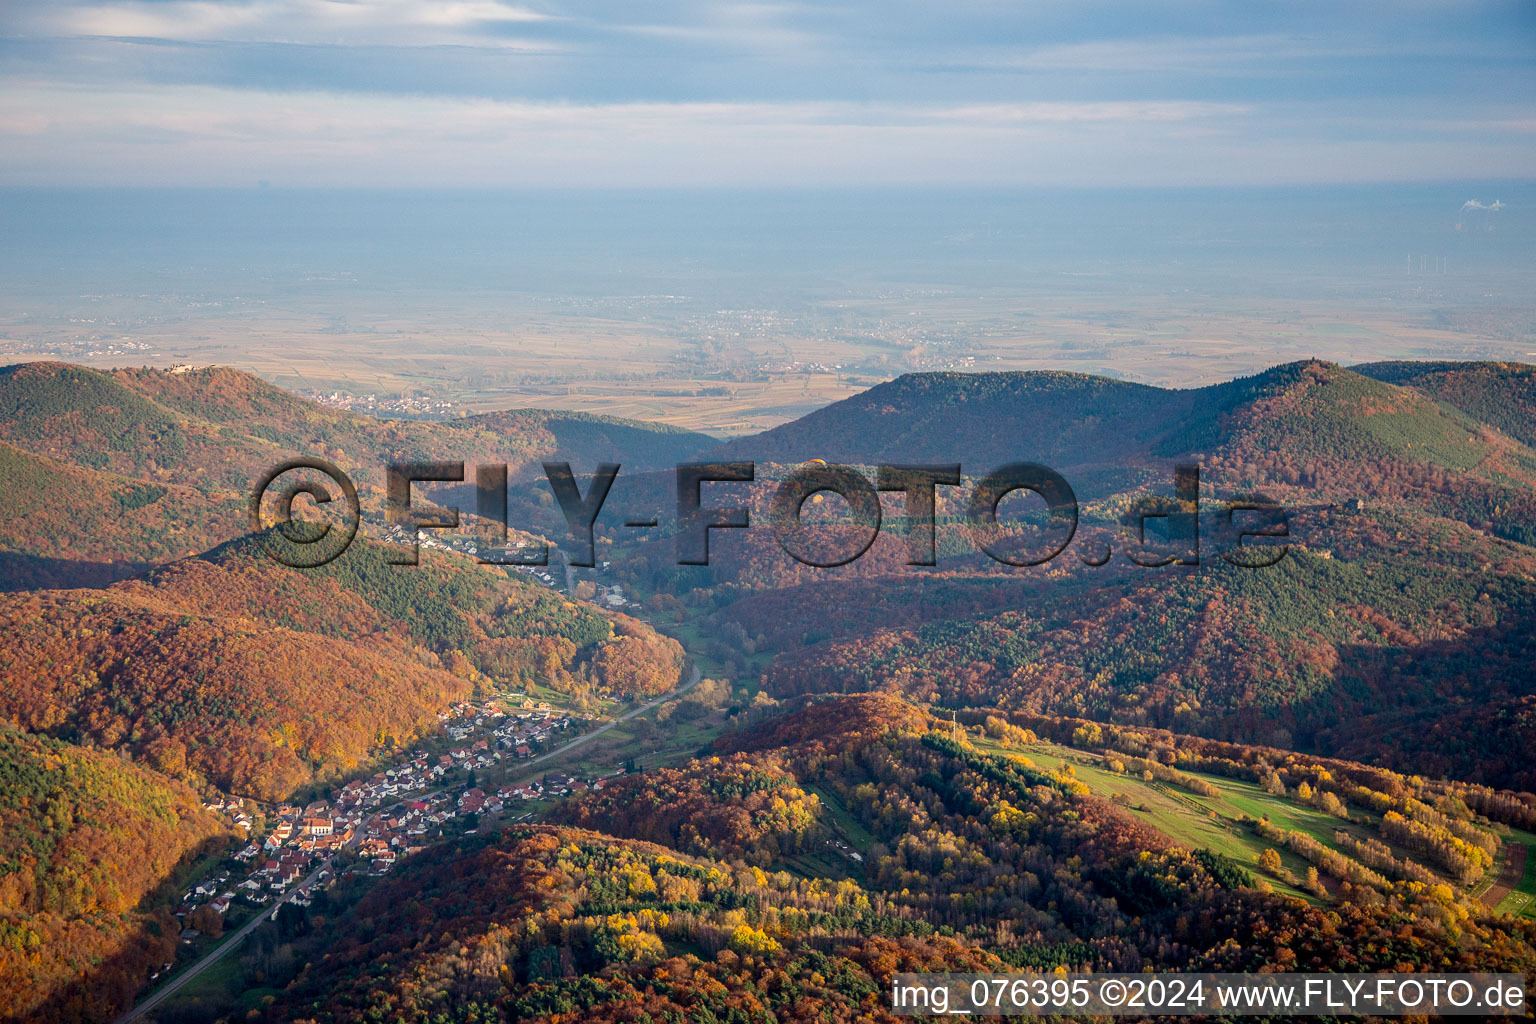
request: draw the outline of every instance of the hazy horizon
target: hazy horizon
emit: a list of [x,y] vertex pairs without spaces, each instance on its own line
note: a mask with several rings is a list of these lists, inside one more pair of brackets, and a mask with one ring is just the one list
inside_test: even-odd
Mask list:
[[1536,338],[1536,186],[1515,181],[1427,185],[1118,189],[319,190],[0,190],[0,229],[12,241],[0,254],[0,360],[55,358],[101,366],[216,362],[250,370],[299,393],[420,394],[459,412],[526,405],[602,411],[728,433],[764,428],[909,370],[1058,368],[1168,385],[1200,384],[1311,355],[1347,363],[1386,358],[1534,358]]
[[1295,358],[1527,358],[1536,348],[1536,146],[1532,146],[1536,24],[1526,4],[1290,4],[1277,8],[1202,2],[1161,10],[1114,0],[1059,7],[990,4],[918,5],[474,0],[445,6],[416,0],[67,0],[0,9],[0,356],[119,363],[226,362],[300,391],[426,396],[470,410],[524,403],[621,412],[731,433],[762,427],[906,370],[1058,367],[1163,384],[1199,383]]

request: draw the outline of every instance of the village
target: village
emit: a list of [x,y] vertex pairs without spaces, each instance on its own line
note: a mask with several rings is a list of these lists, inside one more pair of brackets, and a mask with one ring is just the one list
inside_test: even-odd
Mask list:
[[397,763],[339,786],[328,799],[275,806],[237,797],[211,800],[204,807],[226,817],[249,838],[210,874],[187,889],[175,914],[182,924],[181,939],[191,944],[206,932],[217,937],[232,909],[240,919],[274,904],[311,905],[316,890],[349,873],[386,874],[403,859],[445,839],[476,832],[483,818],[526,819],[549,802],[604,785],[607,778],[623,773],[620,765],[604,777],[576,777],[554,769],[516,782],[492,783],[486,776],[521,776],[517,769],[583,732],[595,718],[551,707],[547,701],[505,697],[455,704],[439,715],[444,744],[454,744],[439,753],[416,748]]

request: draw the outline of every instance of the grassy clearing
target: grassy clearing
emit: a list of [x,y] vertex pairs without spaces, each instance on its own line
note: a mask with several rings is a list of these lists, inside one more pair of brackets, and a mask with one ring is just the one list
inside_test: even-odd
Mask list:
[[617,724],[585,744],[531,765],[522,761],[504,762],[499,769],[484,773],[486,779],[498,785],[520,783],[540,777],[551,770],[581,776],[606,776],[632,759],[641,770],[673,766],[687,761],[724,729],[724,716],[718,713],[686,721],[673,720],[657,725],[658,708]]
[[849,856],[850,851],[859,853],[867,858],[869,849],[876,841],[876,837],[862,825],[835,796],[825,789],[814,785],[802,783],[805,790],[818,798],[824,811],[823,820],[850,849],[844,851],[829,844],[807,852],[784,858],[783,863],[791,871],[803,877],[841,879],[862,876],[863,864]]
[[[987,741],[977,745],[992,752],[1022,754],[1043,768],[1059,769],[1067,765],[1095,796],[1116,801],[1134,817],[1189,849],[1208,848],[1230,857],[1266,878],[1278,891],[1303,898],[1311,898],[1281,878],[1261,871],[1255,861],[1270,845],[1238,821],[1244,816],[1256,819],[1267,817],[1275,826],[1304,833],[1335,849],[1334,831],[1341,828],[1362,836],[1369,832],[1314,809],[1268,793],[1255,784],[1212,775],[1187,772],[1219,788],[1221,796],[1210,799],[1162,782],[1145,780],[1138,774],[1112,772],[1099,755],[1045,742],[1006,750]],[[1298,878],[1305,876],[1309,862],[1285,849],[1276,848],[1285,869]]]
[[857,872],[855,863],[835,853],[830,849],[823,852],[802,853],[782,859],[782,864],[790,871],[805,878],[817,878],[837,880],[854,877]]
[[822,788],[814,785],[805,785],[806,791],[817,796],[828,816],[832,825],[855,850],[864,853],[876,842],[876,837],[863,826],[834,795]]
[[733,685],[746,687],[751,694],[755,694],[759,677],[766,669],[772,658],[766,652],[748,655],[743,651],[736,651],[735,655],[745,663],[745,668],[739,672],[728,669],[723,662],[708,653],[711,647],[711,633],[698,621],[696,611],[688,610],[689,617],[682,622],[668,621],[655,621],[651,624],[659,631],[676,639],[684,646],[704,677],[730,680]]
[[1496,908],[1498,912],[1536,920],[1536,835],[1518,830],[1511,830],[1508,843],[1521,842],[1525,847],[1525,866],[1523,876],[1517,887],[1501,900]]
[[[548,702],[552,710],[580,711],[576,700],[569,694],[553,689],[544,682],[536,681],[529,684],[525,690],[517,689],[498,691],[497,696],[515,709],[519,709],[523,699],[529,699],[535,702]],[[623,712],[622,702],[593,697],[586,711],[605,716]]]
[[[231,1006],[242,1019],[248,1012],[258,1010],[266,997],[282,994],[280,989],[248,984],[242,958],[250,950],[235,949],[208,967],[179,990],[155,1013],[182,1020],[228,1018]],[[243,921],[231,921],[230,931],[236,930]],[[241,940],[242,947],[249,941],[249,937]],[[216,948],[218,943],[213,943],[208,948]],[[221,937],[219,943],[230,940]]]
[[206,969],[168,1000],[166,1006],[188,1011],[229,1000],[244,988],[244,971],[240,963],[240,955],[236,951]]

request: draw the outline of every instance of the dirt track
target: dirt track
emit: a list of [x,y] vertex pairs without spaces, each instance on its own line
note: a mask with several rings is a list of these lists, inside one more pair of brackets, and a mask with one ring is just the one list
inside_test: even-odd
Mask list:
[[1522,843],[1507,841],[1504,845],[1505,858],[1501,873],[1493,886],[1482,895],[1481,900],[1490,908],[1494,908],[1519,885],[1523,877],[1527,852],[1527,847]]

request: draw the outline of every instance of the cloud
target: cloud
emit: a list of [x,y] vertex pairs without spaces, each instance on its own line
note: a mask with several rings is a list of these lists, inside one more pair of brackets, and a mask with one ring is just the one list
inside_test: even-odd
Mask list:
[[1514,177],[1532,170],[1490,145],[1348,138],[1297,141],[1311,120],[1302,117],[1275,138],[1246,106],[1195,101],[1041,102],[1022,104],[851,103],[846,101],[565,103],[436,96],[392,96],[314,91],[276,93],[202,87],[143,87],[84,95],[76,88],[35,81],[0,91],[0,132],[10,129],[0,162],[0,184],[249,185],[262,178],[278,185],[373,186],[757,186],[858,184],[1103,185],[1392,180],[1465,175],[1471,169]]
[[338,149],[365,143],[409,147],[413,140],[449,137],[461,144],[502,144],[512,140],[606,140],[618,148],[639,148],[680,136],[742,141],[758,136],[818,138],[830,130],[917,136],[1021,137],[1044,128],[1069,131],[1078,126],[1115,126],[1131,132],[1139,126],[1241,117],[1246,108],[1229,104],[1145,101],[1117,103],[1057,101],[1026,104],[872,104],[831,101],[791,102],[674,102],[560,103],[449,97],[385,97],[321,92],[262,94],[244,90],[154,87],[97,95],[88,104],[78,104],[79,91],[34,82],[0,97],[0,116],[43,118],[55,131],[129,139],[136,133],[220,143],[332,140]]
[[509,34],[505,31],[552,20],[550,15],[497,0],[231,0],[130,0],[126,2],[43,5],[15,18],[27,33],[44,36],[138,38],[185,42],[308,43],[415,46],[462,45],[539,49],[545,45]]
[[1526,52],[1517,41],[1465,40],[1406,37],[1390,38],[1365,37],[1339,38],[1326,34],[1276,32],[1263,34],[1153,35],[1141,38],[1101,39],[1014,50],[992,60],[996,66],[1031,71],[1232,75],[1255,76],[1295,67],[1304,71],[1322,64],[1350,64],[1357,68],[1363,60],[1386,60],[1398,63],[1430,56],[1443,60],[1452,57],[1468,60],[1524,59]]
[[1529,25],[1491,7],[1472,20],[1436,4],[1363,10],[1319,0],[1297,0],[1282,12],[1260,5],[1147,8],[1129,0],[1084,0],[1082,7],[976,0],[936,6],[852,0],[820,4],[790,0],[61,0],[0,6],[0,182],[229,183],[261,177],[284,183],[554,184],[1117,183],[1427,180],[1536,178],[1530,105],[1536,70],[1520,47]]
[[930,111],[929,116],[936,119],[966,121],[981,124],[998,124],[1036,122],[1178,122],[1213,117],[1235,116],[1251,112],[1251,108],[1245,105],[1199,101],[1149,101],[1041,102],[1018,104],[974,104]]
[[0,135],[40,135],[50,127],[49,119],[40,114],[18,111],[0,115]]
[[1485,204],[1475,199],[1472,199],[1465,202],[1460,209],[1463,211],[1499,211],[1505,208],[1501,200],[1496,200],[1490,204]]
[[1347,46],[1322,46],[1317,41],[1276,34],[1263,36],[1157,37],[1138,39],[1095,40],[1035,48],[1001,58],[997,64],[1020,70],[1128,73],[1133,72],[1236,72],[1254,74],[1278,60],[1304,60],[1360,56],[1359,51]]
[[[826,40],[822,35],[797,24],[804,9],[788,4],[711,2],[687,12],[691,16],[669,22],[651,19],[639,22],[612,21],[593,26],[610,33],[682,42],[694,47],[715,47],[723,50],[791,54],[806,54],[821,47]],[[650,5],[635,4],[633,14],[651,14]]]

